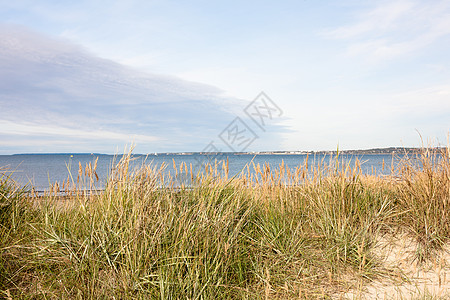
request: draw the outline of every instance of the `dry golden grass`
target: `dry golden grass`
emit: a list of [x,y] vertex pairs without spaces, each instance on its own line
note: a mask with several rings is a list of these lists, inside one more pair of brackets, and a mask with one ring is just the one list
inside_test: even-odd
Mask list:
[[[280,166],[249,164],[238,176],[230,178],[228,161],[205,165],[201,172],[194,172],[193,167],[185,164],[156,167],[147,164],[130,171],[131,153],[126,154],[114,167],[104,189],[98,193],[86,193],[97,186],[96,162],[79,167],[77,178],[71,177],[37,200],[25,193],[6,177],[1,178],[1,192],[0,289],[6,298],[66,298],[211,299],[215,298],[236,299],[305,299],[339,297],[351,290],[363,295],[372,282],[398,276],[398,272],[386,265],[386,257],[380,254],[380,246],[386,237],[410,239],[415,247],[411,259],[419,265],[428,263],[447,246],[449,236],[450,156],[448,146],[441,154],[424,149],[418,157],[407,157],[390,177],[375,177],[362,174],[359,162],[345,164],[337,157],[315,164],[306,163],[290,170],[283,162]],[[58,193],[62,188],[66,195],[63,200]]]

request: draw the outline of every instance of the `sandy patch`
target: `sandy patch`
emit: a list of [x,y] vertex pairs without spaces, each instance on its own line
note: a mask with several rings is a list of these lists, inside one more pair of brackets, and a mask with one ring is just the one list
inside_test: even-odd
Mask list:
[[336,297],[338,299],[450,299],[450,245],[447,245],[444,250],[434,255],[431,260],[425,263],[421,263],[416,259],[417,243],[405,235],[398,235],[394,237],[385,237],[381,238],[375,250],[376,255],[382,258],[383,264],[381,268],[386,271],[386,276],[370,283],[362,286],[357,290],[353,290]]

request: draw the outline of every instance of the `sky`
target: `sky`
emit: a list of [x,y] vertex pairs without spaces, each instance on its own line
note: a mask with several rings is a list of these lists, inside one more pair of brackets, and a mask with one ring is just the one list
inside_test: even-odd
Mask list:
[[450,1],[433,0],[354,1],[315,1],[309,0],[285,1],[210,1],[202,0],[182,1],[136,0],[100,1],[0,1],[0,154],[77,152],[120,153],[126,145],[133,145],[137,153],[212,151],[236,151],[364,149],[395,146],[416,147],[422,144],[447,145],[450,123]]

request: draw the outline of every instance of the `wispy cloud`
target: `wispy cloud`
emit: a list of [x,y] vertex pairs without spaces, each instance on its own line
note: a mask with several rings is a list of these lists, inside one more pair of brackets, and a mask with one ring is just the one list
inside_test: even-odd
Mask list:
[[354,16],[358,19],[356,23],[349,25],[345,25],[329,31],[327,33],[329,37],[344,39],[357,37],[373,32],[384,32],[389,31],[395,26],[398,21],[408,15],[414,7],[413,3],[410,1],[391,1],[389,2],[377,2],[376,6],[364,12],[360,13],[360,15]]
[[356,14],[354,23],[326,31],[324,35],[330,38],[348,41],[347,49],[347,53],[352,56],[364,56],[370,60],[376,62],[382,60],[396,58],[406,54],[414,53],[436,42],[441,38],[450,34],[450,3],[447,1],[427,1],[399,0],[397,1],[388,1],[374,2],[373,6],[362,12]]

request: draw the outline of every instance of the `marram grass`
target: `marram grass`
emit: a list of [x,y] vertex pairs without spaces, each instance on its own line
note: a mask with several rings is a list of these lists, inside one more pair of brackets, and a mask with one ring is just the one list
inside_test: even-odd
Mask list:
[[[448,242],[450,229],[450,156],[448,147],[438,154],[425,149],[417,157],[405,158],[392,175],[384,178],[362,175],[359,163],[343,164],[338,158],[310,167],[308,162],[295,168],[249,165],[240,176],[229,178],[227,163],[206,165],[203,172],[193,173],[192,167],[185,164],[155,168],[147,165],[135,170],[128,170],[132,154],[125,156],[115,167],[101,193],[83,193],[83,189],[96,188],[96,163],[79,168],[78,175],[59,185],[67,190],[65,198],[50,192],[42,197],[32,197],[4,175],[0,182],[0,286],[2,297],[16,299],[297,299],[327,298],[374,278],[390,276],[390,271],[384,269],[374,249],[380,236],[400,232],[409,234],[418,241],[417,261],[425,261]],[[190,187],[175,181],[181,175],[190,179]]]

